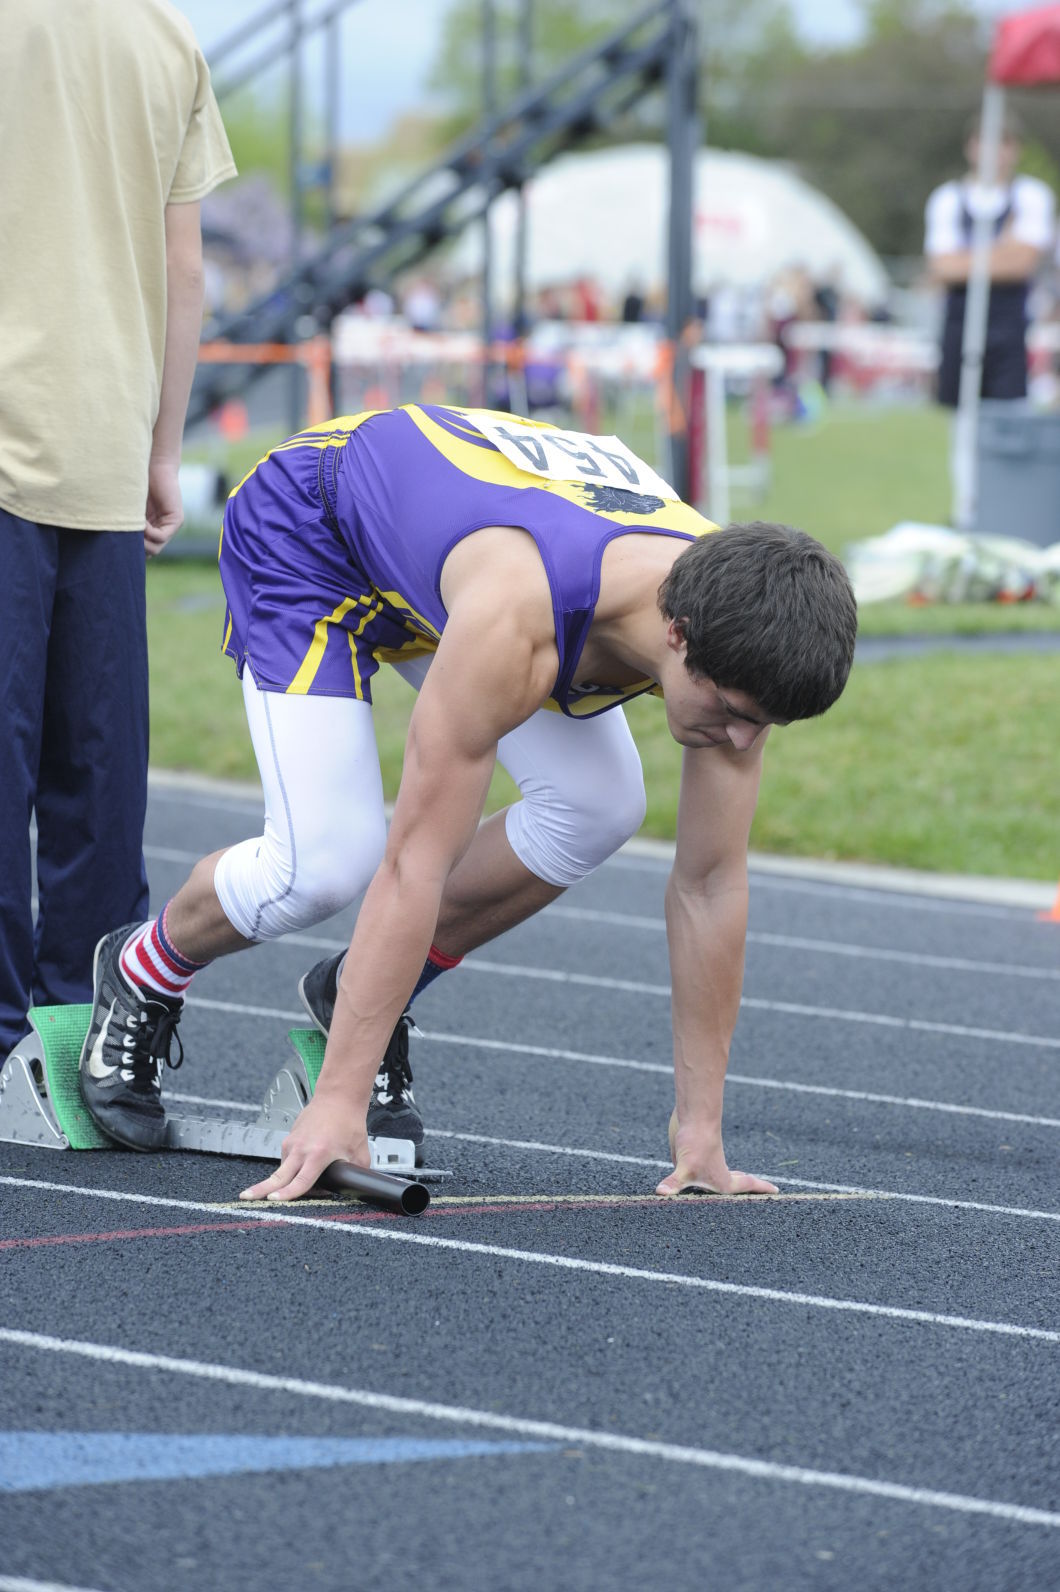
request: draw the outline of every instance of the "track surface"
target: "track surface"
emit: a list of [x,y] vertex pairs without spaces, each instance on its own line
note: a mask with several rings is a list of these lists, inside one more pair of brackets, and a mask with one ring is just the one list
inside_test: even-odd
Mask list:
[[[731,1161],[775,1178],[785,1195],[776,1201],[655,1200],[671,1093],[662,862],[623,856],[545,913],[439,981],[420,1001],[413,1060],[432,1162],[455,1170],[419,1221],[331,1203],[255,1211],[230,1204],[258,1166],[190,1155],[66,1154],[0,1148],[0,1592],[30,1583],[114,1592],[262,1588],[599,1589],[644,1587],[1042,1589],[1060,1584],[1059,1310],[1060,929],[1028,912],[755,875],[744,1008],[731,1061],[726,1138]],[[349,932],[350,917],[206,970],[183,1021],[186,1067],[168,1078],[171,1094],[253,1104],[285,1056],[300,972]],[[239,800],[154,790],[147,834],[154,903],[161,904],[200,854],[257,830],[254,806]]]

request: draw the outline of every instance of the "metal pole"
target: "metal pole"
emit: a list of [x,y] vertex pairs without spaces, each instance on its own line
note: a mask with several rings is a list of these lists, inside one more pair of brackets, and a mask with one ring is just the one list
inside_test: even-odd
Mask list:
[[671,480],[681,497],[687,499],[691,485],[688,427],[690,366],[687,330],[693,318],[692,259],[694,188],[694,159],[700,135],[697,105],[698,71],[695,24],[686,0],[672,0],[670,47],[667,74],[670,169],[668,264],[667,334],[673,354],[669,423]]
[[[483,346],[482,381],[484,403],[488,401],[490,382],[490,353],[493,335],[492,283],[493,265],[490,205],[486,204],[483,217],[483,251],[481,329]],[[496,14],[494,0],[482,0],[483,49],[482,62],[483,84],[483,113],[485,123],[491,123],[496,111]],[[483,162],[489,152],[491,137],[487,135],[481,151]]]
[[[289,78],[289,169],[290,191],[290,262],[292,272],[296,272],[301,262],[303,234],[302,147],[303,138],[302,117],[302,27],[301,0],[290,0],[288,54]],[[288,428],[291,433],[298,431],[302,424],[302,372],[296,361],[291,363],[288,381]]]
[[[517,214],[515,260],[514,331],[517,338],[523,338],[529,329],[526,301],[527,289],[528,220],[525,188],[521,183],[517,193]],[[521,0],[518,37],[519,87],[524,91],[531,87],[533,76],[532,58],[533,42],[533,0]]]
[[341,80],[341,15],[336,9],[329,18],[325,40],[326,167],[327,195],[326,211],[328,230],[333,229],[337,221],[336,195],[337,161],[340,134]]
[[[953,518],[955,530],[973,530],[977,519],[978,478],[977,439],[984,350],[986,341],[990,288],[989,260],[994,221],[982,208],[973,221],[971,271],[968,279],[962,339],[962,360],[953,441]],[[989,83],[985,89],[980,120],[978,183],[987,188],[996,183],[998,156],[1003,126],[1004,89]]]

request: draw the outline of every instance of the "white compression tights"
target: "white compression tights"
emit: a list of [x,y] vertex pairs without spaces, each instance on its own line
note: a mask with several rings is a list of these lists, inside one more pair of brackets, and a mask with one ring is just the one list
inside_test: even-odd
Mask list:
[[[368,885],[381,860],[385,843],[383,794],[370,705],[353,699],[260,692],[246,669],[243,678],[245,706],[265,797],[265,833],[226,850],[216,868],[214,883],[222,909],[239,934],[261,942],[319,922],[352,902]],[[644,817],[644,789],[639,757],[620,708],[590,720],[576,720],[542,709],[499,742],[498,759],[519,787],[522,798],[507,811],[506,836],[517,857],[534,875],[564,888],[585,877],[638,829]],[[418,690],[430,661],[422,658],[395,667]]]

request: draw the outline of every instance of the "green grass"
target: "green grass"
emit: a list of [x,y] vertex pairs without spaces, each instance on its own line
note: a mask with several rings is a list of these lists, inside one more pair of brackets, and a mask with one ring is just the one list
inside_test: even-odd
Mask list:
[[[1051,882],[1060,872],[1055,739],[1045,727],[1056,720],[1058,660],[1053,656],[989,656],[941,652],[928,657],[859,666],[838,704],[824,717],[772,731],[765,755],[765,777],[750,844],[763,852],[872,862],[932,870],[1014,876]],[[627,710],[645,769],[650,798],[646,832],[671,837],[674,831],[674,805],[681,755],[649,701],[636,701]]]
[[[825,718],[773,733],[766,755],[767,773],[751,843],[762,851],[1054,880],[1060,870],[1056,825],[1055,726],[1060,657],[1055,656],[942,653],[858,667],[841,701]],[[837,413],[812,428],[790,427],[776,431],[774,484],[767,500],[737,513],[800,524],[838,552],[859,536],[878,534],[903,518],[944,522],[948,497],[945,417],[931,410]],[[239,778],[256,776],[233,666],[219,654],[224,602],[213,566],[162,562],[150,566],[148,585],[152,672],[152,760],[155,765]],[[1060,629],[1060,609],[1041,605],[912,606],[890,602],[864,609],[860,629],[865,635]],[[643,756],[649,790],[648,835],[673,838],[681,751],[668,737],[660,704],[646,699],[631,703],[629,719]],[[396,793],[412,692],[385,666],[376,677],[376,726],[386,795]],[[273,439],[258,437],[243,443],[230,471],[247,470]],[[510,801],[513,787],[500,771],[491,790],[491,809]]]
[[[774,427],[772,438],[773,478],[769,495],[745,517],[784,521],[802,527],[840,555],[851,542],[880,534],[904,520],[946,524],[951,501],[947,463],[949,417],[934,408],[880,409],[866,405],[858,408],[834,409],[818,422]],[[733,419],[734,449],[740,449],[738,420]]]

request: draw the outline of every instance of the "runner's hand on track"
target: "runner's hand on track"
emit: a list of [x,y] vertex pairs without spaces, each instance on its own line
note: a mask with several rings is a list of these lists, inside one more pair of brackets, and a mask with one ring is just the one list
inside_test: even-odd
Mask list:
[[780,1191],[771,1182],[740,1171],[730,1171],[726,1162],[720,1131],[705,1134],[700,1130],[679,1127],[675,1110],[671,1117],[669,1131],[670,1150],[676,1168],[657,1185],[656,1194],[673,1197],[690,1187],[721,1195],[775,1194]]
[[280,1165],[271,1176],[243,1191],[240,1200],[295,1200],[309,1193],[319,1182],[326,1168],[335,1161],[343,1161],[367,1169],[371,1163],[364,1123],[364,1112],[360,1113],[360,1126],[354,1126],[359,1113],[352,1111],[346,1100],[317,1094],[300,1113],[282,1146]]

